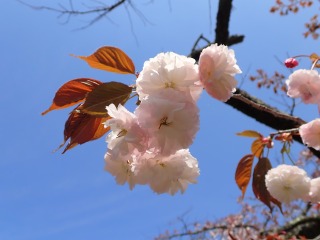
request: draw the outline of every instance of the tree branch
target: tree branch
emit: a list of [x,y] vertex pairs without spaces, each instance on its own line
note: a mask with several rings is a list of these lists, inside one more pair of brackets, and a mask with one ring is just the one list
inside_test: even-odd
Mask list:
[[[205,233],[209,231],[221,230],[224,231],[230,230],[230,226],[228,225],[215,225],[211,227],[203,227],[203,228],[199,230],[191,231],[191,230],[180,233],[173,234],[168,236],[165,236],[157,238],[159,240],[171,240],[169,239],[179,238],[187,236],[193,236]],[[254,225],[244,224],[240,224],[232,226],[232,229],[251,229],[258,233],[260,230],[259,228]]]
[[[306,122],[298,117],[291,116],[267,104],[259,99],[252,96],[243,90],[237,89],[236,93],[226,103],[239,111],[265,125],[277,130],[283,130],[287,129],[296,128],[300,126]],[[230,15],[232,7],[232,0],[219,0],[219,6],[217,16],[217,20],[216,35],[215,42],[219,44],[223,44],[229,46],[233,44],[242,42],[244,39],[244,35],[234,35],[229,38],[229,33],[228,29],[229,27]],[[194,46],[189,56],[194,58],[197,62],[203,48],[196,50]],[[298,134],[292,137],[296,142],[302,143],[302,139]],[[320,152],[310,148],[314,155],[320,158]],[[197,43],[202,36],[202,35],[197,39]],[[204,48],[210,45],[210,44],[204,47]]]
[[126,3],[127,1],[130,5],[131,4],[130,0],[120,0],[115,3],[111,5],[107,5],[103,4],[100,6],[93,7],[92,9],[82,10],[74,10],[72,0],[70,0],[70,7],[68,8],[64,6],[59,4],[60,8],[57,8],[45,6],[35,6],[27,3],[22,0],[16,0],[22,4],[27,6],[35,10],[46,10],[59,13],[61,15],[58,17],[67,16],[68,20],[71,16],[86,15],[96,14],[96,16],[90,20],[88,24],[85,26],[80,29],[82,29],[86,28],[92,25],[104,17],[109,13],[120,6]]
[[283,232],[287,233],[286,237],[290,237],[297,236],[295,237],[302,236],[303,236],[310,240],[312,239],[319,240],[320,238],[320,216],[315,216],[317,217],[306,217],[298,218],[287,224],[283,227],[277,230],[278,233],[283,233]]
[[[243,90],[237,89],[236,93],[225,103],[236,109],[259,122],[268,126],[276,130],[283,130],[288,129],[297,128],[306,122],[300,118],[290,115],[280,111],[274,107],[268,105],[259,99],[252,96]],[[293,135],[293,139],[299,143],[303,144],[302,140],[300,135]],[[309,148],[316,157],[320,158],[320,152],[312,148]]]

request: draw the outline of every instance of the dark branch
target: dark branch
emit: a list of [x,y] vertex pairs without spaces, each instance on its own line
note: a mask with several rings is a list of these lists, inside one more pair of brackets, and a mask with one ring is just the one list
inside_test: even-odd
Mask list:
[[303,236],[307,238],[308,239],[315,239],[319,240],[320,238],[320,217],[318,216],[316,217],[306,217],[298,218],[291,222],[287,224],[283,227],[277,230],[278,234],[279,233],[283,232],[288,233],[288,237],[299,236]]
[[[242,90],[238,89],[232,98],[225,103],[231,106],[248,116],[258,121],[259,122],[277,130],[283,130],[287,129],[296,128],[300,126],[306,122],[301,119],[282,112],[277,109],[273,107],[268,105],[259,99],[252,96],[246,92]],[[230,16],[232,5],[232,0],[219,0],[219,7],[217,15],[216,40],[215,41],[216,43],[228,45],[239,43],[243,41],[244,37],[243,35],[234,35],[229,37],[229,32],[228,30],[229,26]],[[196,44],[192,50],[189,56],[194,58],[197,62],[203,48],[195,50]],[[292,138],[302,144],[301,136],[296,135]],[[314,155],[320,158],[320,152],[310,148]],[[198,38],[197,43],[202,38],[202,35]],[[204,47],[206,47],[211,44],[209,44]]]
[[65,6],[59,4],[60,8],[57,8],[45,6],[37,6],[31,5],[21,0],[16,0],[19,2],[35,10],[46,10],[59,13],[59,17],[61,17],[66,16],[69,20],[71,16],[86,15],[90,15],[95,14],[96,16],[90,20],[88,24],[80,29],[86,28],[92,25],[104,17],[112,11],[127,2],[130,4],[130,0],[120,0],[115,3],[111,5],[104,5],[93,7],[92,9],[84,10],[75,10],[73,7],[72,0],[70,0],[70,8],[66,8]]
[[[277,130],[282,130],[296,128],[307,122],[297,117],[295,117],[280,111],[272,106],[268,105],[259,99],[254,97],[250,95],[246,92],[242,90],[238,89],[232,98],[225,103],[233,107],[248,116],[263,124],[267,125],[267,126]],[[320,158],[320,152],[313,149],[314,148],[309,148],[313,153],[316,157]],[[294,135],[293,138],[296,141],[303,144],[301,137],[298,135]]]
[[[174,234],[160,238],[158,239],[167,240],[175,238],[180,238],[186,236],[193,236],[205,233],[209,231],[220,230],[221,230],[225,231],[230,230],[230,226],[226,225],[215,225],[211,227],[203,227],[202,229],[193,231],[188,231]],[[240,225],[236,225],[232,226],[232,229],[249,229],[249,228],[259,233],[260,229],[254,225],[244,224],[238,224]]]
[[230,17],[232,6],[232,0],[220,0],[219,3],[217,17],[217,22],[215,32],[216,34],[215,43],[222,44],[227,44],[229,36],[229,25]]
[[[244,40],[244,35],[233,35],[229,36],[229,24],[232,6],[232,0],[220,0],[219,3],[217,16],[216,21],[216,27],[215,31],[216,35],[214,43],[223,44],[229,46],[240,43]],[[205,39],[201,34],[200,36],[197,40],[189,56],[197,60],[198,61],[202,49],[210,45],[211,43],[206,42],[208,43],[204,47],[200,49],[196,49],[198,43],[200,39]]]

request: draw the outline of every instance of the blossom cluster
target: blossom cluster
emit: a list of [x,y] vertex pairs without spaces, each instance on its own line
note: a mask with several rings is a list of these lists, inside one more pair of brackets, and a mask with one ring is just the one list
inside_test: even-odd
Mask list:
[[270,169],[267,173],[265,177],[265,181],[267,189],[271,195],[279,201],[285,203],[289,203],[294,200],[300,199],[308,202],[315,203],[320,202],[320,177],[312,179],[309,178],[306,171],[296,166],[282,164],[274,168]]
[[[293,200],[300,199],[314,203],[320,202],[320,178],[310,179],[305,171],[295,166],[291,166],[283,164],[268,171],[265,177],[266,186],[269,192],[273,197],[282,202],[288,203]],[[308,104],[317,104],[319,110],[320,102],[320,76],[317,70],[300,69],[293,72],[286,81],[287,87],[288,87],[287,94],[289,97],[296,98],[301,98],[302,102]],[[307,123],[303,124],[299,127],[299,133],[304,144],[317,150],[320,150],[320,117]],[[285,65],[289,68],[293,68],[299,64],[295,59],[291,58],[285,61]]]
[[[293,98],[301,98],[302,102],[309,104],[317,104],[320,111],[320,74],[315,70],[300,69],[295,71],[291,74],[286,82],[288,88],[287,95]],[[320,150],[320,119],[318,118],[300,126],[299,133],[301,137],[304,144],[317,150]]]
[[107,137],[108,149],[105,155],[106,170],[114,176],[118,184],[128,183],[131,189],[138,184],[144,185],[148,184],[155,193],[165,193],[174,194],[179,191],[183,194],[189,183],[196,183],[199,172],[197,159],[190,154],[189,148],[192,143],[199,128],[199,110],[197,106],[197,101],[204,88],[212,97],[222,101],[227,101],[235,90],[237,83],[233,76],[241,71],[236,62],[233,50],[229,50],[226,46],[214,44],[203,50],[198,65],[194,59],[171,52],[161,53],[145,62],[143,68],[136,81],[136,92],[139,97],[139,106],[132,112],[128,111],[125,107],[120,104],[116,107],[113,103],[106,108],[111,119],[105,122],[105,127],[110,127],[111,131]]

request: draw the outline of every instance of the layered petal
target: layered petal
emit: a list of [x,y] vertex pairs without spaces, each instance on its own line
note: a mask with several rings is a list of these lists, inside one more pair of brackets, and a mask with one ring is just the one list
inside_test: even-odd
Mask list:
[[288,80],[286,80],[286,83],[288,87],[287,95],[293,98],[301,98],[304,103],[315,103],[319,104],[320,98],[320,77],[317,71],[315,70],[311,70],[299,69],[294,72],[290,75]]
[[160,154],[168,156],[181,149],[186,149],[191,145],[196,134],[199,128],[199,111],[197,107],[194,103],[186,101],[184,95],[180,95],[173,91],[166,91],[159,95],[150,96],[142,101],[140,105],[136,110],[135,113],[138,119],[139,125],[148,132],[149,140],[148,146],[151,148],[155,148]]
[[136,116],[120,104],[119,104],[117,109],[114,104],[110,104],[112,105],[107,106],[108,113],[112,118],[106,121],[105,125],[106,127],[110,126],[111,131],[107,137],[108,149],[113,150],[113,154],[116,156],[121,153],[123,155],[129,154],[131,152],[135,149],[137,149],[140,151],[145,151],[147,147],[147,137],[146,133],[139,125]]
[[148,183],[152,189],[154,191],[159,194],[166,193],[173,195],[179,191],[182,193],[186,190],[188,184],[197,182],[197,178],[199,175],[199,171],[197,159],[193,157],[190,153],[188,149],[182,149],[173,154],[169,156],[164,156],[160,154],[147,153],[141,158],[139,163],[136,163],[134,170],[137,174],[138,177],[143,184]]
[[189,96],[195,101],[198,99],[202,91],[202,87],[199,83],[198,74],[198,67],[195,63],[194,59],[171,52],[161,53],[145,62],[142,70],[139,75],[137,79],[137,92],[139,95],[140,100],[159,91],[162,91],[166,89],[174,89],[175,91],[183,93]]
[[311,185],[309,195],[309,201],[313,203],[319,203],[320,201],[320,177],[316,178],[311,180]]
[[320,150],[320,119],[318,118],[300,126],[299,131],[299,133],[301,137],[304,144],[317,150]]
[[239,67],[236,63],[235,55],[233,50],[224,45],[212,44],[212,45],[204,49],[201,54],[199,60],[199,72],[200,80],[208,94],[217,99],[224,102],[228,100],[236,89],[237,82],[234,78],[235,74],[242,73]]
[[304,200],[308,198],[310,187],[310,179],[307,174],[304,170],[295,166],[287,165],[283,164],[271,169],[267,173],[265,177],[265,181],[267,189],[272,196],[281,202],[288,203],[294,200],[300,199]]

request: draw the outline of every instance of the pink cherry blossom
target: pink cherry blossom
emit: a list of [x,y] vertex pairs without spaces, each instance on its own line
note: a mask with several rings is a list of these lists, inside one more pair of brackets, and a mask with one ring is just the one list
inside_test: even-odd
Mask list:
[[105,170],[109,172],[112,176],[114,176],[117,183],[121,185],[123,185],[127,182],[128,183],[131,190],[133,189],[136,184],[136,177],[133,171],[132,170],[133,159],[133,155],[129,154],[125,155],[117,154],[117,158],[114,158],[114,156],[112,150],[109,150],[105,155],[105,164],[106,162]]
[[106,107],[108,113],[112,118],[106,121],[105,126],[110,126],[111,131],[107,137],[108,149],[113,150],[113,154],[116,156],[121,152],[122,156],[128,154],[136,148],[140,151],[146,151],[147,137],[146,133],[139,125],[136,116],[120,104],[119,103],[118,108],[113,104]]
[[183,149],[178,151],[172,155],[168,156],[156,155],[152,153],[148,153],[143,156],[142,157],[143,164],[139,163],[134,168],[137,173],[138,177],[143,184],[148,183],[153,190],[157,193],[161,194],[167,192],[172,195],[179,191],[182,193],[185,191],[189,183],[196,183],[199,175],[199,171],[197,159],[193,157],[190,153],[188,149]]
[[196,105],[192,102],[188,102],[183,94],[179,94],[172,90],[170,91],[166,90],[161,93],[152,95],[142,100],[140,106],[136,109],[135,113],[138,119],[139,125],[148,132],[149,138],[149,147],[157,149],[161,154],[167,156],[173,154],[178,150],[187,148],[191,145],[196,134],[199,128],[199,111]]
[[311,185],[309,195],[309,201],[313,203],[319,203],[320,201],[320,177],[313,179],[311,179]]
[[307,174],[304,170],[295,166],[287,165],[283,164],[271,169],[267,173],[265,177],[265,181],[267,189],[272,196],[281,202],[288,203],[294,200],[301,199],[306,199],[308,196],[310,188],[310,179]]
[[304,144],[317,150],[320,150],[320,119],[318,118],[300,126],[299,131],[299,133],[301,137]]
[[150,94],[167,89],[173,89],[177,91],[182,92],[192,97],[196,101],[199,97],[202,91],[202,87],[199,82],[198,75],[198,67],[195,63],[194,59],[171,52],[161,53],[145,62],[142,70],[139,75],[136,82],[137,88],[137,92],[139,95],[139,99],[141,100]]
[[208,94],[217,99],[224,102],[228,100],[236,89],[237,82],[234,77],[234,75],[242,72],[236,62],[234,51],[226,46],[222,45],[212,44],[212,45],[204,49],[201,54],[199,60],[199,72],[200,80]]
[[304,103],[319,103],[320,99],[320,77],[317,71],[315,70],[311,70],[299,69],[294,72],[290,75],[288,80],[286,80],[286,83],[288,87],[287,95],[293,98],[298,98],[300,97]]

